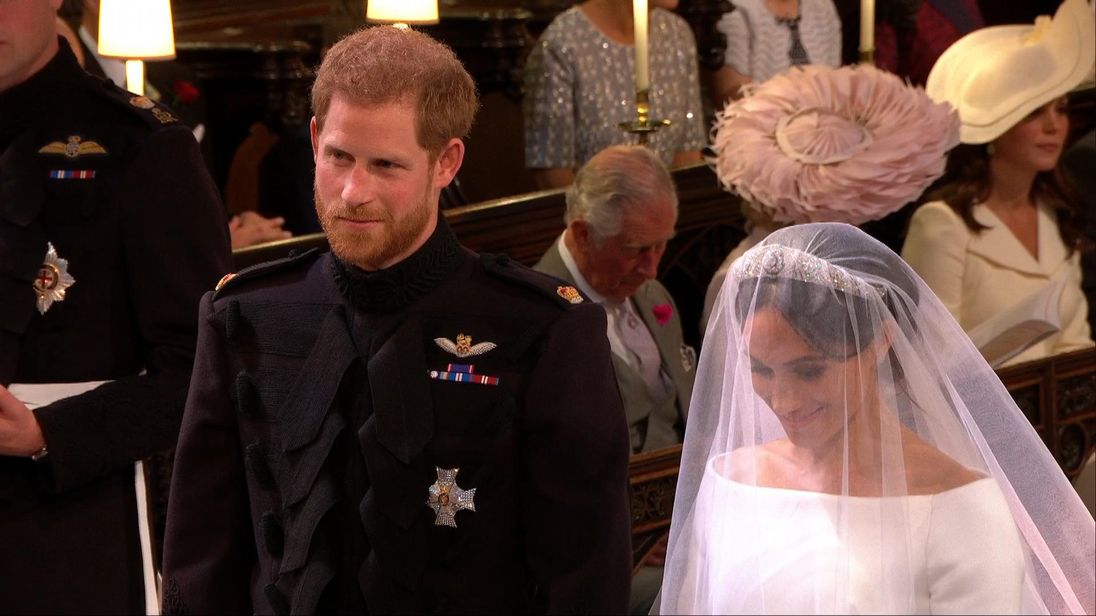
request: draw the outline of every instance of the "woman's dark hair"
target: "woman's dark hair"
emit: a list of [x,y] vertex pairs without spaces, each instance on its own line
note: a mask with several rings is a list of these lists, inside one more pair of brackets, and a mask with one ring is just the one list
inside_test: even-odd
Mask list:
[[[756,312],[765,307],[773,307],[783,316],[794,330],[816,350],[826,356],[843,360],[859,353],[873,341],[875,331],[870,303],[867,299],[851,293],[839,291],[829,286],[781,277],[762,277],[755,280],[744,281],[740,286],[736,302],[738,321],[742,323],[751,310]],[[868,280],[886,280],[892,283],[882,288],[881,298],[890,315],[908,337],[916,334],[912,319],[912,313],[919,301],[917,285],[909,276],[899,257],[888,251],[881,258],[859,259],[857,274],[866,274]],[[879,291],[881,287],[872,284],[871,288]]]
[[[958,214],[972,232],[978,233],[987,228],[973,218],[973,207],[989,198],[992,180],[987,145],[960,144],[949,154],[945,174],[926,193],[925,201],[944,201]],[[1090,248],[1089,241],[1084,234],[1086,216],[1072,182],[1061,170],[1059,165],[1052,170],[1037,173],[1032,188],[1032,198],[1057,212],[1059,233],[1070,254],[1075,250],[1086,250]]]

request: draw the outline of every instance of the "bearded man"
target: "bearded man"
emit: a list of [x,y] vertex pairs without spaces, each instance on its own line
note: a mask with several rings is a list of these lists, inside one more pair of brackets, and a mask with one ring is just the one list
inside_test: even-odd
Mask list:
[[314,85],[311,133],[316,166],[315,201],[332,253],[310,253],[243,271],[203,299],[198,353],[177,453],[165,545],[164,612],[219,613],[624,612],[630,573],[627,488],[628,432],[610,360],[604,312],[571,286],[501,258],[476,254],[460,246],[438,209],[439,195],[461,165],[477,102],[474,83],[450,49],[423,34],[385,26],[359,31],[334,46],[326,55]]

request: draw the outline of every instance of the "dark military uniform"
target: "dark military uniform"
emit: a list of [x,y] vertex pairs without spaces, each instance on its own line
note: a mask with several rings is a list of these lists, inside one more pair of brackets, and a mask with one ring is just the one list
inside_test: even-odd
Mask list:
[[[85,394],[58,401],[35,411],[50,453],[42,461],[0,456],[0,613],[144,612],[133,461],[174,445],[184,405],[196,337],[196,316],[200,296],[230,267],[226,217],[190,131],[165,110],[83,72],[62,39],[60,53],[32,78],[0,93],[0,384],[114,381]],[[64,298],[40,314],[32,285],[39,274],[50,243],[75,279]]]
[[[628,433],[610,362],[603,311],[556,280],[500,258],[478,256],[460,246],[442,218],[437,230],[417,253],[388,270],[368,274],[316,253],[245,271],[203,302],[198,356],[176,459],[165,547],[164,606],[166,613],[461,612],[500,613],[621,613],[626,610],[630,572],[629,512],[627,491]],[[455,527],[437,525],[427,494],[444,471],[457,469],[456,487],[475,491],[471,510],[455,511]]]

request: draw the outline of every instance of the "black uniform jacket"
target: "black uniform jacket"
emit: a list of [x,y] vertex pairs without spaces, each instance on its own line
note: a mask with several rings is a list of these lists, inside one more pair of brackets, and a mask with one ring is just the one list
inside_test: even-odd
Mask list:
[[[198,355],[176,460],[166,538],[164,607],[166,612],[304,613],[539,612],[625,612],[630,578],[627,427],[613,375],[602,308],[571,295],[560,281],[500,258],[477,255],[459,246],[442,219],[437,230],[419,251],[393,268],[370,274],[346,266],[329,254],[312,254],[243,273],[203,303]],[[474,510],[458,510],[454,527],[438,525],[426,499],[441,470],[457,470],[456,486],[474,491]],[[477,377],[466,383],[443,379],[458,372]]]
[[[0,94],[0,384],[114,381],[93,391],[40,408],[35,412],[50,452],[43,463],[0,455],[0,612],[144,612],[134,489],[134,461],[175,444],[193,359],[199,299],[228,269],[230,256],[225,215],[215,188],[204,167],[193,136],[169,111],[82,72],[62,38],[60,53],[36,75]],[[50,243],[76,280],[64,297],[40,314],[32,285],[42,265]]]

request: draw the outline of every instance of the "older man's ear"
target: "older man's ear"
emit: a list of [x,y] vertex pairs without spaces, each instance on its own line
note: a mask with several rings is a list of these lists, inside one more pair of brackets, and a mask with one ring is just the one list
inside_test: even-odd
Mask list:
[[591,247],[592,241],[590,226],[585,220],[575,219],[570,222],[568,226],[568,232],[576,249],[584,253]]

